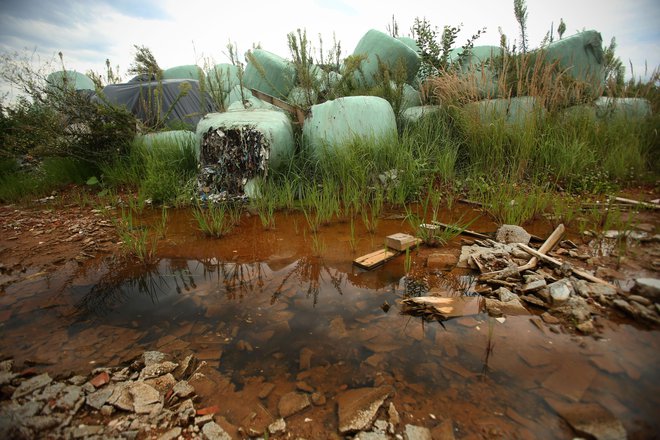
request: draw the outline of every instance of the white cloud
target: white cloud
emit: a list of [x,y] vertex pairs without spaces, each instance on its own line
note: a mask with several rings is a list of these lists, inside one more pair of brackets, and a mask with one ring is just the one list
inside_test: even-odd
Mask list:
[[[487,32],[477,44],[499,44],[498,25],[512,41],[519,38],[511,0],[444,2],[427,0],[391,1],[364,0],[359,2],[322,0],[310,1],[287,0],[273,1],[246,0],[235,2],[166,0],[158,3],[158,10],[151,14],[143,8],[139,10],[126,9],[131,2],[122,2],[123,8],[109,3],[92,3],[93,10],[79,11],[86,3],[75,3],[67,9],[69,14],[83,13],[85,20],[77,20],[72,16],[69,24],[63,21],[61,13],[53,23],[46,22],[48,14],[40,13],[38,19],[27,19],[23,10],[21,17],[11,16],[11,10],[0,13],[0,24],[9,23],[0,33],[0,48],[6,51],[36,47],[42,58],[53,57],[61,49],[64,53],[68,67],[81,71],[92,69],[102,72],[106,57],[125,71],[131,62],[134,44],[149,46],[163,68],[184,64],[202,63],[204,57],[213,57],[216,62],[227,62],[223,54],[229,41],[236,42],[242,53],[258,42],[266,49],[286,57],[289,53],[286,42],[286,34],[299,28],[307,28],[309,40],[318,47],[318,34],[322,33],[325,51],[331,46],[333,31],[341,42],[344,56],[350,54],[362,35],[371,28],[383,30],[395,15],[402,34],[407,34],[416,16],[425,17],[437,26],[463,24],[464,31],[459,38],[459,44],[478,29],[487,26]],[[562,16],[567,25],[567,35],[584,28],[600,30],[606,43],[615,35],[618,43],[618,53],[625,62],[631,58],[637,73],[641,73],[645,60],[653,67],[660,65],[660,36],[657,25],[660,21],[660,5],[654,0],[609,1],[581,0],[528,0],[528,32],[531,47],[537,45],[554,22],[555,30]],[[47,2],[42,7],[58,8],[58,4]]]

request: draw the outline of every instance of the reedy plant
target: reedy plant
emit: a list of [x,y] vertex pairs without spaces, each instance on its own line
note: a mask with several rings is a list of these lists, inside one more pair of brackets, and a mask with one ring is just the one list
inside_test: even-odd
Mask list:
[[193,209],[193,216],[197,222],[200,230],[206,235],[212,237],[219,238],[228,234],[232,231],[235,225],[239,223],[242,211],[238,206],[229,203],[224,202],[220,203],[210,203],[206,208],[197,204]]

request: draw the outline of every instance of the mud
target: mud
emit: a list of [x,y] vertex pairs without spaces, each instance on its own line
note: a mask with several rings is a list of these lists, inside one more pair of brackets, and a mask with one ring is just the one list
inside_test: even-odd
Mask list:
[[[624,424],[630,438],[651,438],[660,428],[656,415],[660,402],[660,378],[657,372],[659,332],[638,325],[614,311],[599,317],[596,337],[579,336],[560,323],[540,323],[532,314],[495,319],[468,305],[465,316],[442,322],[428,322],[399,313],[398,299],[410,291],[411,277],[406,277],[404,255],[369,273],[352,268],[351,259],[380,247],[386,234],[411,231],[398,212],[386,213],[373,237],[356,221],[357,250],[351,251],[348,223],[339,220],[321,228],[318,241],[314,242],[302,215],[277,214],[274,229],[264,230],[257,216],[245,217],[237,231],[219,240],[202,237],[188,211],[171,211],[165,239],[160,243],[157,263],[146,266],[119,258],[117,240],[101,213],[73,206],[20,208],[0,207],[2,223],[0,297],[0,357],[53,374],[87,373],[92,367],[126,364],[146,350],[159,350],[179,357],[191,352],[214,368],[205,381],[195,384],[201,407],[218,406],[220,416],[237,437],[260,431],[278,418],[281,398],[292,391],[308,394],[316,403],[286,418],[286,434],[307,438],[339,438],[336,398],[345,390],[367,387],[391,386],[394,390],[390,398],[402,418],[396,432],[401,434],[406,424],[429,427],[438,439],[449,425],[455,438],[573,438],[574,432],[554,408],[554,403],[599,403]],[[469,272],[436,273],[425,270],[426,257],[437,249],[422,248],[412,253],[412,266],[422,291],[441,286],[448,296],[466,294],[475,298]],[[601,266],[626,275],[656,276],[657,245],[631,246],[623,258],[600,260]],[[446,222],[481,214],[463,205],[439,219]],[[529,232],[544,237],[553,229],[549,222],[541,221],[525,227]],[[496,226],[482,215],[470,228],[482,232],[495,232]],[[460,237],[441,250],[459,253]],[[658,224],[653,213],[644,213],[643,223]],[[84,238],[68,241],[76,224]],[[94,237],[95,249],[86,248],[88,235]],[[388,420],[384,406],[377,418]],[[577,242],[581,240],[574,230],[568,236]],[[144,215],[156,219],[160,212]]]

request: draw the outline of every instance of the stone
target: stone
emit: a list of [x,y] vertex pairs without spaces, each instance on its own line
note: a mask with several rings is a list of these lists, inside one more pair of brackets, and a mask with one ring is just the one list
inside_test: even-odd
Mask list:
[[543,312],[545,313],[541,314],[541,319],[547,324],[558,324],[560,323],[560,319],[552,315],[548,312]]
[[158,377],[170,373],[175,370],[178,366],[178,364],[168,361],[160,363],[152,363],[144,368],[140,374],[140,379],[148,379]]
[[596,330],[592,321],[585,321],[576,325],[576,329],[580,331],[581,333],[589,335],[594,333]]
[[348,332],[347,332],[343,318],[340,316],[335,318],[330,321],[329,329],[329,333],[331,337],[338,338],[338,339],[343,338],[348,336]]
[[100,410],[110,398],[113,394],[113,388],[105,388],[92,393],[87,395],[86,399],[86,403],[93,408]]
[[572,291],[572,287],[568,281],[561,280],[548,285],[547,287],[553,304],[557,305],[565,303],[571,295]]
[[212,414],[207,414],[202,416],[196,417],[194,419],[194,424],[200,426],[202,426],[207,423],[214,421],[214,415]]
[[174,377],[178,380],[188,377],[193,372],[196,362],[196,358],[192,355],[188,355],[181,361],[180,361],[179,365],[173,372]]
[[608,297],[616,295],[617,291],[614,287],[608,285],[597,283],[587,283],[587,288],[590,296],[600,297],[602,295]]
[[400,422],[400,417],[398,412],[393,402],[390,402],[388,408],[388,413],[389,421],[392,425],[397,426]]
[[214,422],[209,422],[203,426],[202,431],[207,440],[232,440],[231,437],[221,426]]
[[376,432],[359,432],[354,438],[354,440],[389,440],[390,437],[385,433],[380,431]]
[[195,393],[195,389],[187,381],[183,380],[178,382],[172,389],[173,395],[183,399],[187,398],[191,396]]
[[317,406],[321,406],[325,404],[326,402],[326,398],[324,394],[320,392],[313,392],[311,396],[312,403]]
[[313,351],[310,349],[306,347],[305,347],[301,349],[299,357],[299,369],[302,370],[307,370],[311,368],[311,360],[313,355]]
[[344,391],[336,397],[338,408],[339,430],[342,434],[368,429],[375,419],[378,410],[391,392],[390,387],[383,387],[375,388],[365,387]]
[[507,243],[505,244],[516,243],[521,243],[527,245],[531,239],[531,235],[523,228],[519,226],[515,225],[502,225],[497,231],[496,236],[496,240],[501,243]]
[[450,253],[432,253],[427,259],[427,269],[438,270],[443,271],[450,270],[457,265],[459,258],[458,256]]
[[597,403],[578,403],[570,404],[546,399],[555,410],[575,431],[579,435],[598,440],[625,440],[627,437],[627,433],[621,421],[614,416],[609,410]]
[[62,421],[60,418],[53,416],[36,415],[36,416],[29,417],[22,420],[22,424],[26,427],[38,432],[58,426]]
[[498,297],[501,302],[507,302],[515,300],[518,300],[518,295],[515,294],[505,287],[501,287],[494,292]]
[[80,399],[84,396],[81,388],[73,385],[66,386],[61,392],[60,397],[56,400],[55,405],[57,407],[63,409],[67,411],[74,408]]
[[142,357],[145,367],[147,367],[161,362],[167,356],[163,353],[158,351],[146,351],[148,352],[144,352]]
[[103,405],[100,410],[100,413],[105,416],[111,416],[114,412],[115,411],[113,406],[109,405]]
[[12,395],[12,399],[16,399],[30,394],[37,390],[43,388],[52,382],[52,379],[47,372],[43,374],[33,377],[21,383],[16,389]]
[[286,431],[286,423],[284,419],[280,418],[275,421],[268,426],[268,432],[271,434],[275,434]]
[[446,419],[437,426],[432,429],[431,433],[434,440],[455,440],[453,423],[451,419]]
[[270,394],[275,387],[275,385],[271,383],[265,382],[267,383],[262,384],[260,389],[259,392],[258,397],[261,399],[266,399]]
[[71,434],[73,438],[89,438],[90,436],[94,436],[103,434],[105,428],[101,425],[80,425],[73,428]]
[[166,432],[159,437],[158,440],[174,440],[179,437],[180,434],[181,436],[182,430],[180,427],[175,427]]
[[630,301],[633,301],[643,305],[648,306],[652,304],[651,300],[645,297],[638,295],[630,295],[626,298]]
[[111,395],[106,402],[122,410],[127,411],[133,411],[134,407],[133,404],[133,400],[129,391],[129,383],[117,383],[113,389]]
[[288,417],[303,410],[311,405],[309,398],[307,394],[298,393],[294,391],[286,394],[282,396],[278,404],[278,410],[281,417],[284,418]]
[[160,393],[153,387],[143,382],[136,382],[129,385],[128,390],[133,399],[133,403],[134,411],[139,414],[147,414],[153,411],[161,402]]
[[14,373],[8,372],[0,372],[0,386],[10,384],[13,379],[19,375]]
[[427,428],[414,425],[406,424],[404,431],[404,440],[432,440],[431,431]]
[[633,292],[639,295],[647,298],[654,302],[660,302],[660,279],[652,278],[635,278],[635,284],[632,289]]
[[296,382],[296,388],[297,390],[309,393],[313,393],[315,391],[313,387],[307,383],[303,381],[300,381]]
[[539,279],[528,282],[522,286],[521,290],[525,293],[532,292],[536,291],[546,286],[546,282],[545,279]]
[[151,386],[164,395],[170,390],[177,384],[176,380],[170,372],[165,375],[143,381],[147,384]]
[[500,316],[504,314],[513,316],[520,315],[528,315],[529,313],[518,298],[505,302],[490,298],[485,298],[485,308],[488,313],[494,316]]

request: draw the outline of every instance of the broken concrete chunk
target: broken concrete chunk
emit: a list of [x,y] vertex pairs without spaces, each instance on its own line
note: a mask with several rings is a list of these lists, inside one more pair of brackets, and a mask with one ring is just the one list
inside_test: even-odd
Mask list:
[[652,278],[636,278],[635,281],[635,285],[632,290],[635,293],[639,295],[647,298],[654,302],[660,302],[660,279]]
[[45,387],[47,385],[52,382],[52,379],[47,372],[42,374],[34,377],[22,382],[12,395],[12,399],[16,399],[30,394],[35,391]]
[[409,424],[405,426],[404,435],[404,440],[432,440],[431,431],[427,428],[419,426]]
[[172,372],[177,368],[178,364],[168,361],[160,363],[154,363],[149,365],[144,368],[140,374],[140,379],[148,379],[158,377]]
[[532,281],[527,283],[522,286],[522,290],[524,293],[533,292],[538,290],[546,286],[546,282],[545,279],[540,279],[538,280]]
[[202,427],[202,432],[208,440],[231,440],[231,437],[221,426],[214,422],[209,422]]
[[284,419],[280,418],[275,421],[268,426],[268,432],[272,434],[275,434],[286,431],[286,423]]
[[627,433],[622,423],[608,410],[599,404],[595,403],[581,403],[569,404],[556,402],[553,406],[560,416],[574,429],[577,434],[600,440],[623,440],[627,438]]
[[498,297],[501,302],[507,302],[517,300],[519,299],[517,295],[505,287],[501,287],[494,292]]
[[368,388],[369,387],[349,390],[342,393],[337,396],[339,424],[339,431],[343,434],[368,429],[376,418],[377,411],[391,392],[390,387]]
[[499,242],[508,244],[513,243],[521,243],[527,245],[531,239],[531,235],[523,228],[519,226],[515,225],[502,225],[497,231],[496,236],[496,240]]
[[512,316],[519,315],[528,315],[529,313],[522,303],[518,298],[505,302],[498,300],[490,298],[485,298],[485,308],[488,313],[493,316],[512,315]]

